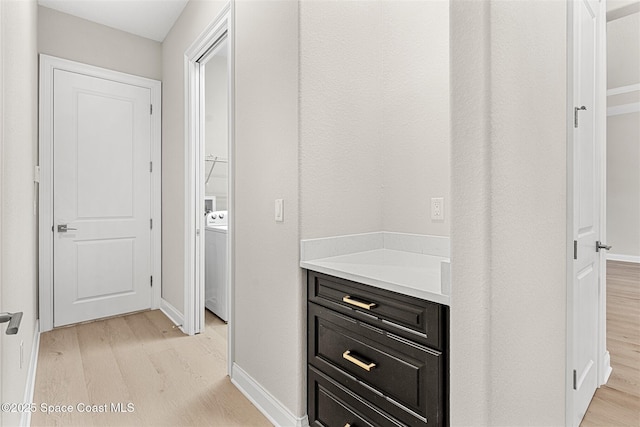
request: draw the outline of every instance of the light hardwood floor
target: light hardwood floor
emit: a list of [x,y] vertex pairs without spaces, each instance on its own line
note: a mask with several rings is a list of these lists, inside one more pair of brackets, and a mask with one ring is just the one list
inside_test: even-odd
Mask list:
[[[74,412],[48,414],[38,411],[32,414],[32,425],[97,426],[271,426],[268,421],[231,383],[226,374],[227,325],[207,311],[205,333],[190,337],[172,327],[172,323],[159,311],[155,310],[59,329],[42,334],[34,400],[39,409],[42,403],[53,405],[71,405]],[[103,413],[79,413],[77,404],[107,405],[108,411]],[[134,411],[119,413],[111,411],[110,403],[133,404]]]
[[581,425],[585,427],[598,426],[640,426],[640,264],[608,261],[607,266],[607,347],[610,353],[613,371],[607,384],[597,390]]
[[[39,407],[42,403],[73,405],[73,413],[52,413],[34,412],[31,425],[100,426],[168,425],[173,426],[267,426],[271,425],[230,382],[226,374],[226,325],[207,311],[205,333],[192,337],[185,336],[159,311],[149,311],[55,330],[42,334],[34,400]],[[598,389],[581,426],[640,426],[640,265],[608,261],[607,318],[607,343],[611,356],[613,372],[607,384]],[[76,408],[79,403],[100,405],[113,403],[134,403],[135,412],[128,413],[79,413]]]

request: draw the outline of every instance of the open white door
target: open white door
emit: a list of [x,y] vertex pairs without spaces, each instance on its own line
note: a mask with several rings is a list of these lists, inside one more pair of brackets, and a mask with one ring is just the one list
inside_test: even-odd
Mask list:
[[603,143],[599,128],[600,100],[598,93],[601,84],[599,72],[599,30],[602,4],[596,0],[577,0],[570,3],[573,8],[573,153],[573,207],[572,230],[574,242],[574,255],[571,281],[570,318],[569,338],[571,342],[569,358],[572,380],[570,425],[580,425],[598,385],[600,319],[599,315],[601,283],[600,265],[602,252],[597,250],[597,243],[600,239],[602,195],[601,190],[603,176],[601,156]]
[[58,326],[150,308],[151,304],[151,179],[150,160],[151,134],[150,89],[62,70],[54,70],[53,139],[53,162],[54,184],[53,192],[54,312],[54,326]]

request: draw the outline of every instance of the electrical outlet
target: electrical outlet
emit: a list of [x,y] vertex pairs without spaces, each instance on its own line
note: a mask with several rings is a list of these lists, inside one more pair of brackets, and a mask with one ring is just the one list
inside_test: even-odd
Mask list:
[[431,198],[431,219],[434,220],[444,220],[444,198],[439,197],[441,198]]

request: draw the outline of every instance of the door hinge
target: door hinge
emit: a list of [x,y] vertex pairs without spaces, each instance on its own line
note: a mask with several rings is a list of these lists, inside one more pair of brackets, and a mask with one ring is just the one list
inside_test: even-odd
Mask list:
[[577,240],[574,240],[573,251],[574,252],[573,256],[574,260],[577,260],[577,248],[578,250],[577,242],[578,244]]
[[150,276],[150,286],[153,287],[153,276]]
[[573,389],[576,390],[577,390],[577,374],[576,370],[573,370]]
[[574,107],[574,128],[577,128],[578,126],[578,113],[579,111],[583,111],[587,109],[586,106],[583,106],[579,107]]
[[150,162],[150,172],[153,172],[153,162]]
[[154,114],[153,113],[153,106],[154,105],[150,104],[150,115]]
[[153,229],[153,219],[150,219],[150,229]]

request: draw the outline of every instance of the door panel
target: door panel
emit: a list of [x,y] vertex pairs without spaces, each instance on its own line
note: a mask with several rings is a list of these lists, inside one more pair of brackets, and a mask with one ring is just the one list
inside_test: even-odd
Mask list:
[[130,100],[110,98],[96,94],[79,92],[77,96],[78,130],[78,140],[83,142],[77,146],[77,182],[78,186],[77,207],[78,218],[113,217],[130,218],[134,215],[133,190],[132,182],[134,159],[131,151],[134,146],[133,104]]
[[134,262],[134,239],[128,239],[92,240],[83,241],[76,244],[76,254],[78,265],[91,265],[91,268],[82,268],[78,270],[78,283],[83,285],[78,285],[76,292],[77,301],[103,296],[129,293],[135,291]]
[[[54,327],[149,308],[151,304],[150,270],[150,144],[151,138],[150,89],[60,70],[54,70]],[[67,224],[69,230],[65,232],[57,229],[60,224]]]
[[597,387],[598,302],[599,294],[599,255],[595,249],[595,242],[599,240],[600,206],[598,185],[600,181],[600,176],[598,143],[595,125],[596,97],[596,46],[598,2],[586,0],[579,0],[574,3],[574,15],[575,35],[574,46],[575,58],[574,105],[579,108],[586,107],[576,112],[578,126],[574,128],[574,228],[573,232],[577,245],[577,258],[573,264],[573,332],[574,406],[574,425],[578,425],[584,416]]

